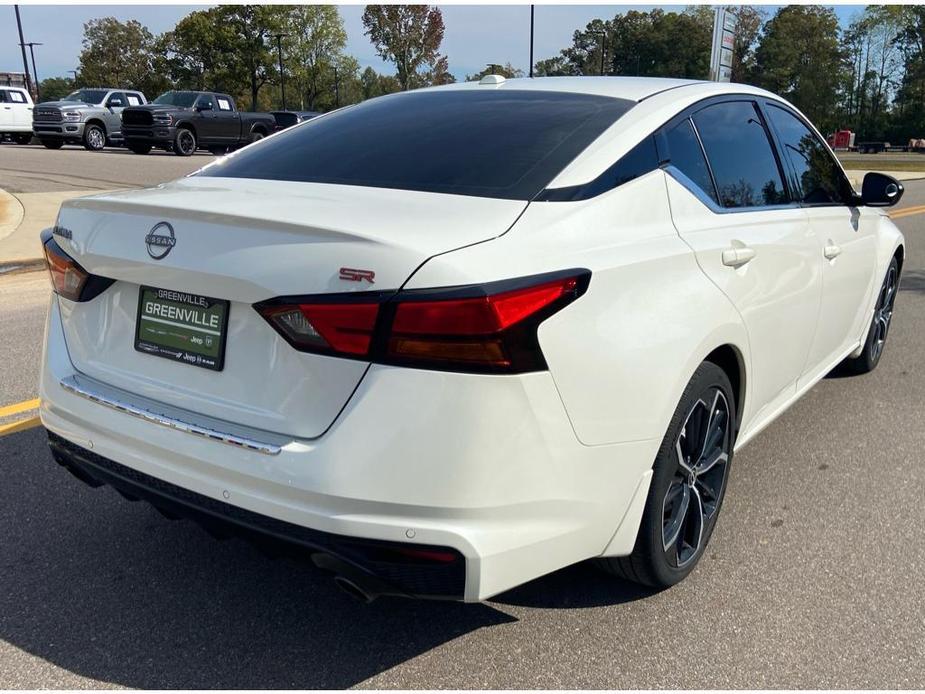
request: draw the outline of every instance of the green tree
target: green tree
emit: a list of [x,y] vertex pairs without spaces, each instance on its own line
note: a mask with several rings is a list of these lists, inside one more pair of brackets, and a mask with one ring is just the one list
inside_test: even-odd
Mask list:
[[401,91],[401,85],[394,76],[378,74],[372,67],[366,67],[359,77],[361,89],[362,98],[367,99]]
[[[319,98],[333,82],[333,70],[343,58],[343,51],[348,37],[336,5],[297,5],[290,8],[285,18],[284,32],[289,34],[284,41],[285,62],[290,75],[286,80],[294,86],[302,109],[315,110]],[[338,72],[345,68],[341,65]]]
[[509,62],[504,65],[496,64],[487,65],[482,71],[473,75],[467,75],[464,81],[478,81],[490,74],[498,74],[508,78],[519,78],[524,77],[524,71],[518,68],[514,68]]
[[397,78],[403,90],[445,81],[449,78],[445,58],[438,53],[444,36],[444,25],[441,11],[437,6],[417,5],[367,5],[362,16],[365,32],[369,37],[379,56],[394,63],[397,70]]
[[75,89],[74,79],[65,77],[49,77],[41,81],[40,86],[40,90],[43,101],[53,101],[58,100],[65,96]]
[[83,48],[79,58],[79,72],[83,86],[115,87],[137,89],[149,96],[160,92],[166,84],[163,74],[154,69],[155,38],[146,27],[134,19],[124,23],[111,16],[91,20],[84,25]]
[[844,80],[845,56],[839,43],[838,20],[833,10],[820,6],[789,5],[782,8],[766,24],[755,54],[755,67],[751,76],[752,82],[790,100],[824,131],[836,127],[839,88]]
[[755,57],[755,50],[760,32],[765,20],[766,12],[760,6],[740,5],[727,8],[736,14],[736,33],[733,51],[733,60],[731,70],[731,81],[738,83],[746,82],[754,69]]
[[231,39],[230,28],[218,23],[213,10],[199,10],[191,13],[179,21],[172,31],[166,33],[159,39],[159,46],[165,58],[166,69],[174,86],[179,89],[224,91],[240,97],[240,85],[234,84],[234,76],[229,74],[225,55]]
[[896,109],[891,130],[894,138],[899,142],[903,142],[907,139],[925,137],[925,5],[911,5],[902,8],[901,22],[902,28],[895,39],[902,55],[903,70],[896,96]]

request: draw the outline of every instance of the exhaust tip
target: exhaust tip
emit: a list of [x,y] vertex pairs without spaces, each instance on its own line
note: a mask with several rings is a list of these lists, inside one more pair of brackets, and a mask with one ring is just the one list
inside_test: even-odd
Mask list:
[[334,581],[337,586],[348,595],[364,604],[370,604],[377,596],[365,590],[349,579],[339,575],[334,577]]

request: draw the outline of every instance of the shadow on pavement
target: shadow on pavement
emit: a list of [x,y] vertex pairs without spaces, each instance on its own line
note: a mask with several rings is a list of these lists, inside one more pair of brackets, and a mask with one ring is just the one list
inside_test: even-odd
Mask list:
[[[137,688],[346,688],[478,628],[516,621],[490,606],[384,599],[365,607],[342,593],[325,574],[294,561],[267,559],[242,541],[216,542],[192,523],[167,521],[147,505],[128,503],[109,488],[89,489],[53,462],[47,451],[41,428],[0,439],[0,586],[0,639],[80,676]],[[0,673],[0,688],[10,685]]]
[[925,294],[925,271],[919,270],[904,270],[900,280],[900,292],[913,292]]

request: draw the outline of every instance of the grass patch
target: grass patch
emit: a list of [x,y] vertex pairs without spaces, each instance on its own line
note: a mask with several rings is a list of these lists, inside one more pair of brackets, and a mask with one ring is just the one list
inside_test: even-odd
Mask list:
[[918,172],[925,173],[925,157],[921,162],[898,160],[891,160],[885,157],[876,161],[870,160],[859,160],[855,159],[841,160],[843,167],[847,170],[872,170],[912,172]]

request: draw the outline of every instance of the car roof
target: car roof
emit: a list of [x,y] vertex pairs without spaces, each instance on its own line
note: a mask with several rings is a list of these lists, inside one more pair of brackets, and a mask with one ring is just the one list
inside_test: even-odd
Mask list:
[[722,86],[728,87],[728,93],[756,92],[761,91],[745,85],[721,83],[697,80],[645,77],[588,76],[558,76],[554,77],[519,78],[503,79],[495,83],[488,80],[458,83],[429,89],[468,89],[529,90],[567,92],[612,97],[638,102],[669,90],[682,89],[688,93],[696,91],[713,94],[723,91]]

